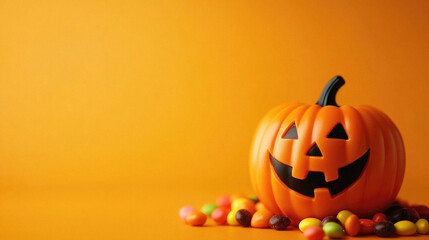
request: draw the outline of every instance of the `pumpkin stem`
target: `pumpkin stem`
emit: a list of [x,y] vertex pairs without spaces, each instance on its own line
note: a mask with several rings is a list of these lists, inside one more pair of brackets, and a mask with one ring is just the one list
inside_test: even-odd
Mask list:
[[340,76],[335,76],[330,80],[324,88],[321,94],[319,99],[316,104],[317,104],[323,107],[329,105],[339,107],[336,102],[335,97],[336,99],[336,94],[340,87],[344,85],[345,83],[344,79]]

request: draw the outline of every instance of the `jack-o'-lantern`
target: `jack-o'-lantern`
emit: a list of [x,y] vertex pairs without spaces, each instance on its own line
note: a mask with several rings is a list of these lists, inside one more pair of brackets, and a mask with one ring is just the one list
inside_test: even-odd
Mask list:
[[338,89],[345,83],[342,77],[336,76],[324,88],[318,102],[314,105],[295,103],[285,104],[273,109],[264,117],[257,130],[253,143],[250,159],[250,174],[253,187],[262,203],[274,213],[287,214],[295,225],[304,218],[309,217],[321,218],[338,213],[340,210],[347,209],[362,217],[367,217],[388,207],[395,199],[403,180],[405,168],[405,153],[402,138],[397,128],[387,115],[370,106],[337,106],[335,98]]

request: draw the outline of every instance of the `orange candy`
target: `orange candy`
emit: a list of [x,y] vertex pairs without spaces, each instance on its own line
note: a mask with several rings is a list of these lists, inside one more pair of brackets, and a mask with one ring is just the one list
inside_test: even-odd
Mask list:
[[360,220],[358,216],[354,214],[351,214],[346,220],[344,226],[346,231],[348,235],[352,236],[356,236],[359,233],[360,229]]
[[269,222],[270,218],[274,215],[272,213],[265,209],[260,209],[255,212],[251,220],[251,226],[257,228],[265,228],[269,227]]
[[186,223],[191,225],[194,226],[203,226],[207,219],[207,216],[203,213],[199,211],[195,211],[190,213],[186,216]]
[[257,210],[266,209],[266,208],[262,202],[259,202],[255,204],[256,211]]

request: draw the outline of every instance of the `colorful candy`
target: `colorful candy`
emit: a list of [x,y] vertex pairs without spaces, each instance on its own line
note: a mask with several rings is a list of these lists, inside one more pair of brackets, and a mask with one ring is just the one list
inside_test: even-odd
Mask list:
[[246,198],[234,198],[236,199],[232,200],[231,205],[231,209],[235,209],[239,208],[239,205],[243,205],[241,204],[245,202],[252,201]]
[[410,216],[408,210],[404,208],[402,208],[395,211],[390,215],[389,220],[394,223],[404,220],[409,220]]
[[255,209],[257,210],[266,209],[266,208],[262,202],[259,202],[255,204]]
[[219,207],[218,205],[212,203],[208,203],[208,204],[203,205],[201,209],[202,212],[208,216],[211,216],[212,211]]
[[[325,236],[332,238],[342,238],[346,232],[349,236],[355,236],[359,234],[374,234],[380,237],[391,237],[396,235],[407,236],[417,233],[422,234],[429,234],[429,207],[422,205],[411,205],[403,203],[399,204],[395,203],[383,213],[376,213],[372,219],[359,219],[358,216],[347,210],[342,210],[336,216],[327,216],[321,221],[316,218],[305,218],[299,224],[299,230],[303,232],[306,240],[323,240]],[[227,224],[234,226],[240,225],[244,227],[265,228],[270,227],[276,230],[285,230],[290,226],[291,221],[287,216],[279,214],[274,216],[259,200],[256,195],[247,195],[237,194],[229,196],[227,195],[217,198],[216,204],[210,203],[203,205],[199,211],[190,206],[183,206],[179,211],[180,218],[188,224],[194,226],[201,226],[205,224],[208,217],[211,217],[216,224]]]
[[230,208],[231,206],[231,197],[227,195],[223,196],[219,196],[221,197],[217,198],[216,203],[219,207]]
[[302,220],[301,221],[299,224],[299,228],[303,233],[308,227],[315,226],[321,226],[321,221],[319,219],[315,218],[306,218]]
[[369,219],[360,219],[360,229],[359,234],[373,234],[374,232],[375,222],[373,220]]
[[232,226],[236,226],[239,225],[239,224],[236,219],[236,213],[241,209],[234,209],[230,211],[227,216],[227,223]]
[[194,226],[203,226],[207,219],[207,216],[203,213],[199,211],[195,211],[190,213],[186,216],[186,223],[191,225]]
[[383,221],[387,221],[388,219],[386,215],[382,213],[378,213],[374,215],[372,219],[375,223],[377,223]]
[[429,233],[429,224],[427,220],[423,218],[419,219],[416,223],[417,231],[419,234],[425,234]]
[[252,195],[248,195],[248,199],[249,199],[255,203],[255,204],[259,202],[259,201],[258,197],[254,194],[250,194]]
[[352,236],[356,236],[359,233],[360,229],[360,220],[358,216],[354,214],[351,214],[346,220],[344,226],[346,231],[348,235]]
[[182,220],[186,222],[186,217],[187,217],[189,213],[196,211],[196,209],[190,206],[186,206],[182,207],[179,211],[179,215]]
[[275,215],[271,217],[269,221],[269,226],[273,229],[281,231],[282,230],[286,230],[288,226],[289,226],[291,222],[289,218],[287,216],[283,215]]
[[211,218],[218,224],[225,224],[227,220],[228,212],[229,214],[229,209],[222,207],[214,209],[212,213],[211,214]]
[[396,231],[396,232],[398,235],[407,236],[412,235],[416,233],[417,229],[416,225],[412,222],[407,220],[403,220],[394,224]]
[[337,218],[342,224],[343,225],[344,225],[346,220],[349,216],[353,214],[353,213],[347,210],[343,210],[341,211],[337,214]]
[[251,220],[251,226],[257,228],[264,228],[269,227],[269,223],[270,219],[273,215],[272,213],[265,209],[260,209],[262,210],[257,210],[254,214]]
[[386,216],[390,216],[393,212],[402,208],[400,205],[393,205],[391,206],[383,212]]
[[409,218],[408,220],[415,223],[416,222],[420,219],[420,215],[417,211],[416,209],[412,208],[406,208],[406,210],[407,210],[409,214]]
[[395,227],[393,223],[389,221],[382,221],[375,224],[374,229],[375,234],[380,237],[390,237],[394,235],[396,231]]
[[256,211],[255,204],[250,200],[246,198],[238,198],[233,201],[232,201],[231,205],[231,209],[245,209],[252,213],[252,214]]
[[304,232],[304,236],[309,240],[322,240],[324,238],[325,234],[325,233],[322,228],[323,227],[315,226],[311,226],[313,227],[308,227]]
[[235,216],[237,221],[241,226],[245,227],[249,227],[251,224],[252,215],[248,210],[244,209],[239,209],[241,210],[238,210]]
[[328,222],[335,222],[341,225],[343,224],[335,217],[333,216],[327,216],[329,217],[325,217],[321,222],[322,226],[323,226]]
[[422,205],[412,205],[411,207],[416,210],[419,214],[421,218],[429,217],[429,207]]
[[323,226],[323,230],[327,236],[328,236],[331,238],[341,238],[343,237],[344,233],[342,226],[340,224],[333,222],[328,222]]

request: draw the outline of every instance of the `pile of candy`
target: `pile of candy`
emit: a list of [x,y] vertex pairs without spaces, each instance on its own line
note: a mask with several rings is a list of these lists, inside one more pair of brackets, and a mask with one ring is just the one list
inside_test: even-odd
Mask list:
[[[316,218],[307,218],[302,220],[298,225],[299,230],[303,232],[305,237],[310,240],[320,240],[327,236],[331,238],[341,238],[346,234],[350,236],[374,234],[381,237],[407,236],[417,234],[429,234],[429,207],[421,205],[408,205],[408,203],[401,201],[394,204],[383,213],[378,213],[374,215],[372,219],[360,219],[358,216],[347,210],[342,210],[335,216],[328,216],[321,220]],[[286,230],[289,226],[291,222],[287,216],[283,215],[275,215],[265,208],[255,195],[247,196],[239,195],[234,195],[222,196],[217,199],[216,204],[210,203],[203,205],[199,211],[190,206],[185,206],[180,209],[179,214],[183,221],[188,224],[194,226],[200,226],[204,225],[209,217],[216,223],[220,225],[227,225],[260,228],[271,228],[277,230]]]

